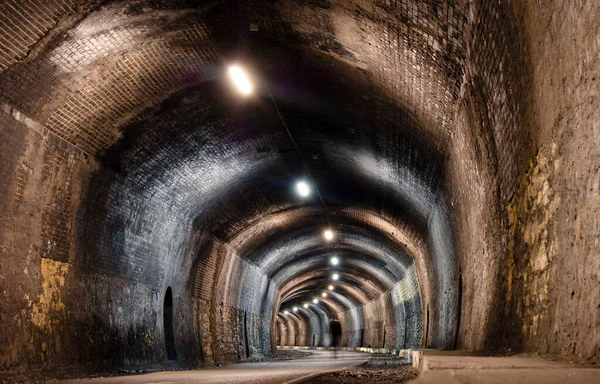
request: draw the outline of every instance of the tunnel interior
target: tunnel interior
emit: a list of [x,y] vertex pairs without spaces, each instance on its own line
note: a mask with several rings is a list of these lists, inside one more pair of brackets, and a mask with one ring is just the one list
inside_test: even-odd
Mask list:
[[[580,362],[598,361],[600,346],[600,297],[598,244],[600,231],[600,134],[598,102],[600,11],[595,3],[548,0],[544,7],[523,1],[409,0],[248,0],[233,1],[127,0],[6,0],[0,6],[0,324],[0,371],[84,367],[91,371],[203,366],[274,357],[279,346],[455,349],[548,355]],[[232,65],[247,72],[252,90],[242,95],[230,77]],[[298,183],[305,183],[307,193],[298,190]]]

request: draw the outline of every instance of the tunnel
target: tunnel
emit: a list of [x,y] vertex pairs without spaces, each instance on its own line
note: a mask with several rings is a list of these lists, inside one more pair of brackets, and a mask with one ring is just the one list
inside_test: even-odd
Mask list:
[[596,1],[380,0],[43,0],[2,0],[0,8],[0,374],[44,371],[49,378],[67,368],[86,373],[189,369],[275,358],[282,347],[402,350],[477,351],[492,354],[530,354],[595,366],[600,360],[600,92],[600,7]]

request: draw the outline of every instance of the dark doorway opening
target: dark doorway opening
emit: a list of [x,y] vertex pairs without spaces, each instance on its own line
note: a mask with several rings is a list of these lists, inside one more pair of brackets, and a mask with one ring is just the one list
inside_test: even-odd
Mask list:
[[459,273],[458,290],[458,306],[457,313],[458,311],[457,322],[456,331],[454,343],[454,347],[455,351],[458,347],[460,330],[461,317],[462,305],[462,297],[463,285],[462,274],[462,270],[461,268]]
[[403,349],[406,349],[407,345],[408,329],[408,316],[406,315],[406,311],[404,311],[404,334]]
[[429,305],[427,305],[426,322],[426,327],[425,340],[424,347],[426,348],[428,347],[428,343],[429,325]]
[[174,334],[173,315],[173,297],[171,287],[168,287],[165,296],[163,308],[163,322],[165,338],[165,343],[167,352],[167,356],[168,360],[176,360],[176,351]]
[[247,315],[247,314],[246,310],[245,312],[244,310],[244,343],[246,359],[250,357],[250,353],[248,337]]
[[340,346],[342,333],[340,320],[335,319],[330,321],[331,343],[331,347],[335,348]]

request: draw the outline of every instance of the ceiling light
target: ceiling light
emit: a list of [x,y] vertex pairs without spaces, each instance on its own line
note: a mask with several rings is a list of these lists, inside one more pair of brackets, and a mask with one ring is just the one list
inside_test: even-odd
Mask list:
[[339,274],[336,273],[332,275],[332,279],[334,280],[338,280],[339,278]]
[[247,95],[252,92],[252,86],[249,79],[243,69],[236,65],[234,65],[229,67],[229,74],[233,82],[238,89],[242,94]]
[[334,257],[331,258],[331,264],[334,265],[338,265],[339,263],[339,258],[334,256]]
[[305,309],[309,307],[309,304],[304,304],[303,306]]
[[323,298],[327,297],[328,294],[325,292],[323,292],[322,295],[322,297],[325,297]]
[[298,193],[301,197],[308,197],[310,194],[310,186],[305,181],[301,181],[296,184],[296,188]]
[[328,229],[324,231],[324,238],[329,241],[331,241],[333,239],[334,235],[332,231]]
[[296,312],[298,311],[298,307],[293,307],[293,311]]
[[316,304],[318,304],[319,301],[316,297],[314,300],[313,298],[313,303]]
[[334,286],[333,285],[329,285],[328,288],[331,292],[334,288]]
[[289,311],[285,310],[287,311],[284,311],[284,315],[289,315]]

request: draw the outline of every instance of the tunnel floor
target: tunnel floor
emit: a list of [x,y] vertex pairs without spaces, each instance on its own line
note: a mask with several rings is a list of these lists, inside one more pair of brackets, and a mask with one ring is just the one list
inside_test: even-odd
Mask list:
[[[312,350],[312,354],[292,360],[236,364],[222,367],[198,370],[178,371],[168,371],[113,377],[56,381],[61,384],[87,383],[91,384],[130,383],[207,383],[211,384],[230,383],[257,383],[264,384],[319,383],[323,384],[364,382],[375,383],[398,383],[397,376],[391,375],[385,364],[376,364],[381,357],[373,354],[347,351],[334,352],[322,350]],[[412,384],[447,383],[564,383],[572,384],[587,383],[600,383],[600,369],[572,365],[567,363],[548,360],[530,356],[492,357],[459,352],[432,350],[413,350],[412,355],[412,365],[416,370],[401,372],[403,377],[411,378],[417,370],[420,376],[407,382]],[[384,373],[377,376],[377,367]],[[402,369],[410,367],[393,364]],[[369,368],[361,371],[360,366]]]
[[229,383],[242,383],[279,384],[297,382],[319,374],[342,369],[365,362],[371,355],[366,353],[350,352],[339,352],[335,359],[333,352],[325,351],[314,351],[312,355],[294,360],[236,364],[217,368],[185,371],[169,371],[105,378],[97,378],[85,380],[70,380],[57,382],[62,384],[87,383],[92,384],[127,383],[208,383],[212,384]]

